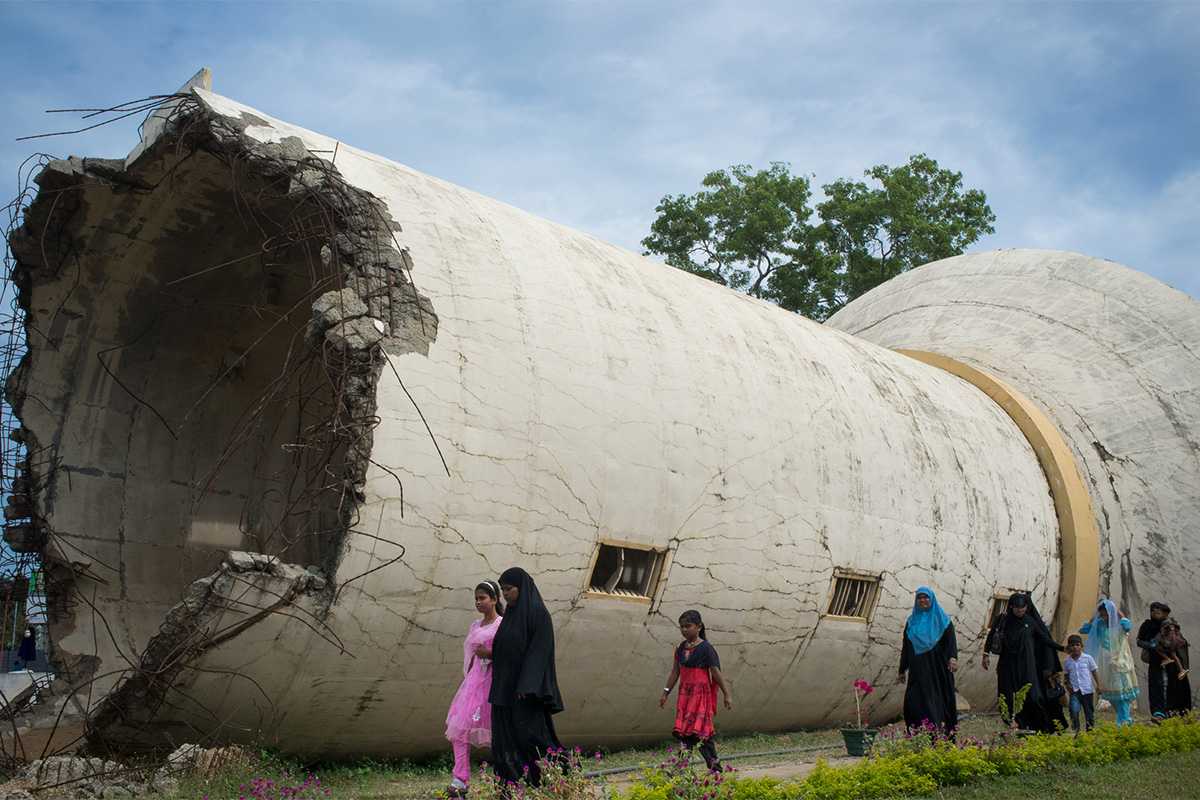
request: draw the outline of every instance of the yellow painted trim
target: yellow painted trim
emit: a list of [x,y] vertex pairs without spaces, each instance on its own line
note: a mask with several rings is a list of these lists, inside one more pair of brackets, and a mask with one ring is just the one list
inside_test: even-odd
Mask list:
[[1079,610],[1086,610],[1089,618],[1097,601],[1099,589],[1099,545],[1097,529],[1089,492],[1072,453],[1058,430],[1045,414],[1012,386],[994,376],[949,357],[922,351],[899,349],[897,352],[960,377],[985,393],[1003,409],[1019,428],[1032,447],[1048,482],[1060,529],[1061,573],[1058,601],[1050,630],[1056,638],[1062,638]]
[[589,589],[584,592],[585,597],[593,599],[599,599],[614,600],[649,605],[652,603],[653,599],[649,597],[638,595],[619,595],[593,591]]
[[602,545],[606,545],[647,552],[656,552],[660,553],[665,552],[668,548],[661,546],[656,546],[638,542],[634,542],[615,539],[601,538],[597,542]]

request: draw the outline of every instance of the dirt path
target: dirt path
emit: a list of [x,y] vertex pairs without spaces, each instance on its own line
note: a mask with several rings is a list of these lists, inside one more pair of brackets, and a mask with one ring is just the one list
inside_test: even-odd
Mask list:
[[[737,759],[725,762],[735,769],[739,778],[750,779],[769,777],[782,780],[790,778],[802,778],[812,770],[818,759],[823,759],[831,765],[849,764],[859,762],[860,758],[837,754],[830,751],[799,754],[792,758],[780,757],[776,759]],[[640,770],[611,776],[608,782],[622,790],[641,778],[642,772]]]

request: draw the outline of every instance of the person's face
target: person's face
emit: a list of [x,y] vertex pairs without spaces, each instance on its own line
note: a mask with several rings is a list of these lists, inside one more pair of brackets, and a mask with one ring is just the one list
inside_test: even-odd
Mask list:
[[686,641],[691,642],[695,641],[699,636],[701,629],[699,625],[689,620],[685,619],[680,621],[680,631]]
[[484,589],[477,589],[475,592],[475,606],[478,612],[484,615],[490,614],[495,608],[496,602]]
[[1152,619],[1160,621],[1167,619],[1168,615],[1163,609],[1153,608],[1150,613]]
[[1071,642],[1066,645],[1067,653],[1071,656],[1076,657],[1083,651],[1083,644],[1076,642]]
[[924,611],[930,610],[932,603],[930,597],[923,593],[916,594],[916,603],[919,610]]
[[519,591],[517,587],[506,583],[501,582],[499,585],[505,602],[507,605],[512,606],[516,605],[518,599]]
[[1028,607],[1026,606],[1014,606],[1010,609],[1016,617],[1021,618],[1025,615]]

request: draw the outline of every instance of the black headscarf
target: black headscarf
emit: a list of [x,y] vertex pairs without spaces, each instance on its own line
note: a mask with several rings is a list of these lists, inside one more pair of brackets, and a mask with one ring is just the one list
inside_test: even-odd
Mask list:
[[[1152,641],[1162,629],[1162,624],[1164,620],[1159,620],[1151,616],[1144,621],[1139,628],[1136,639],[1139,645],[1145,647],[1152,647]],[[1152,602],[1150,605],[1151,614],[1156,610],[1160,610],[1169,615],[1171,610],[1166,604],[1159,602]]]
[[554,714],[564,709],[556,678],[554,636],[551,617],[533,580],[523,569],[515,567],[505,570],[498,582],[516,587],[518,591],[517,600],[507,607],[503,623],[497,631],[493,644],[492,684],[488,700],[491,704],[502,706],[514,705],[518,694],[534,697]]
[[[1030,597],[1021,593],[1015,593],[1010,596],[1007,611],[1001,622],[1002,646],[1011,653],[1021,652],[1027,642],[1035,647],[1035,658],[1038,669],[1056,672],[1061,671],[1061,663],[1055,651],[1039,646],[1036,640],[1024,637],[1021,633],[1022,623],[1026,623],[1039,631],[1043,640],[1054,640]],[[1023,605],[1027,608],[1023,617],[1018,617],[1013,613],[1012,609]]]

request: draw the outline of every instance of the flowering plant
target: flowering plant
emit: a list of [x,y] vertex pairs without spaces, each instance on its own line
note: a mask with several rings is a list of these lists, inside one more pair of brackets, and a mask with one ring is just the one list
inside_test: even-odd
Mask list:
[[862,703],[866,696],[874,690],[868,682],[859,680],[853,683],[856,710],[852,713],[855,718],[855,728],[863,729],[867,727],[868,721],[866,714],[862,707]]

